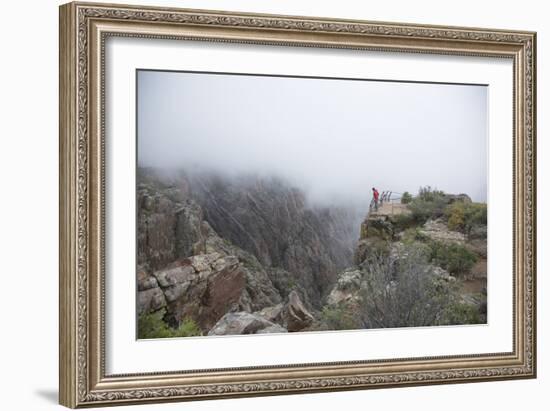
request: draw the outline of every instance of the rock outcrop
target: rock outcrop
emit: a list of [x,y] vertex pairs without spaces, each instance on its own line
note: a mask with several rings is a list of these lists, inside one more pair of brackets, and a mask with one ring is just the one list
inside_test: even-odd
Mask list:
[[[205,219],[202,209],[193,199],[186,197],[189,193],[178,189],[176,185],[156,181],[149,176],[138,188],[138,254],[139,269],[137,276],[138,288],[137,303],[139,315],[165,309],[166,313],[163,319],[175,328],[186,319],[192,319],[205,334],[228,312],[237,311],[253,312],[280,303],[282,299],[281,294],[273,285],[265,269],[254,256],[220,237]],[[180,183],[187,191],[188,185]]]
[[[351,324],[362,324],[368,328],[373,326],[422,325],[426,318],[433,318],[427,324],[450,324],[481,323],[486,320],[486,291],[478,286],[486,277],[486,257],[487,253],[486,226],[480,218],[467,233],[450,229],[443,207],[456,202],[471,204],[471,199],[465,195],[438,194],[443,201],[439,208],[433,207],[434,211],[424,224],[418,224],[418,215],[413,215],[411,210],[402,204],[398,207],[386,204],[368,213],[361,226],[360,237],[354,256],[355,265],[340,272],[326,299],[326,317],[322,318],[320,328],[345,327]],[[412,304],[422,295],[426,301],[419,310],[427,315],[410,320],[408,314],[401,318],[400,306],[408,302]],[[473,270],[469,262],[473,258],[479,259]],[[429,312],[439,304],[443,307],[439,312]]]
[[228,311],[237,307],[242,296],[246,289],[246,278],[238,260],[235,256],[224,256],[218,253],[198,255],[179,262],[177,267],[155,272],[154,274],[163,290],[168,303],[166,320],[170,324],[176,326],[186,319],[193,319],[205,333]]
[[433,240],[438,241],[445,243],[451,243],[464,244],[466,240],[466,236],[462,233],[457,231],[453,231],[449,230],[446,223],[441,219],[437,219],[433,220],[428,220],[423,226],[419,232]]

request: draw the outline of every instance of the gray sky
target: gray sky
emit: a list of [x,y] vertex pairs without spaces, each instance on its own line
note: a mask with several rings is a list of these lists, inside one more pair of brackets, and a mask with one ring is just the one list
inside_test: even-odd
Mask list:
[[450,193],[466,193],[476,201],[486,201],[487,181],[487,91],[485,86],[443,85],[339,80],[138,71],[138,165],[192,170],[205,169],[231,174],[250,173],[283,177],[305,190],[312,201],[332,202],[369,201],[371,187],[398,192],[417,192],[419,187],[429,185]]

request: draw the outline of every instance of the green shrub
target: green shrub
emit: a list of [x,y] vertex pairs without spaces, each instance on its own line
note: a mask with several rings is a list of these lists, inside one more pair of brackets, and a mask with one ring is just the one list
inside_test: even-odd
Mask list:
[[466,234],[470,235],[473,229],[478,226],[487,226],[487,205],[483,203],[472,203],[467,206],[465,214],[465,228]]
[[189,319],[184,320],[177,329],[169,327],[163,319],[166,310],[161,310],[154,313],[144,314],[140,315],[138,319],[138,338],[142,339],[161,338],[190,337],[188,336],[201,336],[202,334],[201,330],[193,320]]
[[448,229],[456,231],[463,231],[465,224],[465,204],[461,202],[456,202],[446,207],[445,212],[448,219]]
[[368,246],[370,255],[378,255],[378,254],[386,256],[389,255],[391,247],[391,243],[390,241],[379,238],[374,238],[369,241]]
[[442,325],[472,324],[479,324],[483,322],[481,317],[479,311],[478,307],[470,304],[459,303],[455,303],[447,307],[442,317]]
[[390,253],[391,249],[391,242],[377,237],[371,237],[360,241],[356,250],[354,258],[356,264],[361,266],[369,264],[372,259],[381,256],[388,257]]
[[413,198],[412,199],[412,195],[408,192],[404,192],[402,195],[401,199],[401,203],[403,204],[407,204],[411,202]]
[[463,232],[469,236],[472,232],[483,232],[483,228],[479,227],[486,227],[487,223],[487,205],[483,203],[473,203],[455,202],[445,207],[445,215],[447,218],[449,229]]
[[462,245],[453,243],[454,244],[447,244],[440,242],[432,241],[430,245],[431,249],[431,257],[432,261],[452,274],[457,275],[469,273],[472,268],[477,261],[477,256],[472,252]]
[[418,198],[424,201],[430,202],[434,202],[440,199],[445,197],[445,193],[441,190],[433,189],[429,186],[425,186],[427,187],[420,187],[419,190],[418,194]]
[[408,245],[410,245],[416,242],[424,242],[429,241],[429,237],[422,233],[421,229],[418,227],[413,227],[406,229],[403,233],[401,237],[402,242]]
[[414,219],[417,224],[424,224],[429,219],[433,219],[438,218],[444,215],[444,211],[448,203],[448,200],[443,192],[438,190],[433,190],[429,187],[420,188],[417,197],[413,199],[408,205]]
[[391,240],[393,236],[393,225],[386,221],[373,219],[374,220],[370,220],[367,226],[367,237],[375,237],[380,238],[384,240]]
[[410,213],[402,213],[392,217],[392,223],[395,232],[399,232],[410,228],[416,226],[416,221],[414,216]]
[[353,313],[351,309],[347,309],[346,307],[334,306],[325,306],[322,311],[322,320],[327,330],[346,330],[353,329],[362,328],[360,323],[357,318],[357,316]]

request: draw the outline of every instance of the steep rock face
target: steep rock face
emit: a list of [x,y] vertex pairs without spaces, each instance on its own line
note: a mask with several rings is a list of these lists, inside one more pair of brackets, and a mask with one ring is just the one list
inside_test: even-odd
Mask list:
[[[308,206],[303,193],[276,179],[245,178],[235,179],[224,179],[214,176],[202,176],[190,178],[190,185],[194,198],[204,210],[205,218],[220,236],[257,257],[262,266],[282,269],[289,273],[287,280],[306,291],[308,298],[314,306],[320,307],[323,298],[335,279],[335,274],[351,262],[357,234],[358,220],[352,212],[335,208],[313,208]],[[268,270],[273,282],[279,284],[278,290],[284,293],[289,289],[288,285],[283,285],[278,275],[282,272],[275,270]]]
[[140,182],[137,188],[137,252],[138,264],[145,265],[152,270],[162,268],[177,259],[204,252],[204,242],[207,234],[202,231],[203,212],[199,205],[189,197],[189,189],[185,179],[171,180],[166,181],[152,173],[148,174],[143,170],[139,170],[138,177]]
[[[233,313],[250,313],[271,323],[252,332],[281,332],[307,330],[318,316],[325,296],[329,293],[339,271],[350,264],[357,235],[358,218],[355,214],[339,209],[314,209],[307,204],[303,193],[278,180],[270,179],[222,179],[214,177],[190,177],[182,174],[162,176],[151,170],[141,170],[137,192],[138,222],[138,315],[165,309],[164,320],[174,328],[189,318],[193,320],[204,334],[225,332],[243,319]],[[218,323],[224,317],[224,326]]]
[[177,220],[176,215],[176,204],[163,194],[153,195],[149,195],[148,190],[138,189],[138,195],[137,199],[138,205],[137,233],[138,239],[138,264],[146,264],[153,269],[162,267],[175,259],[176,254],[175,249],[176,241],[174,228]]
[[243,250],[218,236],[210,226],[208,222],[202,221],[202,229],[206,236],[204,243],[204,249],[206,253],[217,252],[235,256],[241,264],[241,268],[245,275],[246,283],[244,292],[240,300],[240,304],[243,310],[250,311],[255,311],[271,305],[281,302],[281,295],[277,289],[273,284],[266,270],[253,255]]

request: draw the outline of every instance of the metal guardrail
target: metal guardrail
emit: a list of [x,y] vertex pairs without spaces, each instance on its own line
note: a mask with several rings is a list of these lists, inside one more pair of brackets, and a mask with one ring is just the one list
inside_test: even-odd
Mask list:
[[[379,199],[378,208],[380,207],[385,203],[391,203],[392,205],[397,202],[401,202],[402,197],[403,193],[396,192],[392,191],[384,191],[380,194]],[[369,213],[374,209],[376,208],[374,197],[371,200],[369,207]],[[392,210],[392,215],[393,213],[393,208]]]

